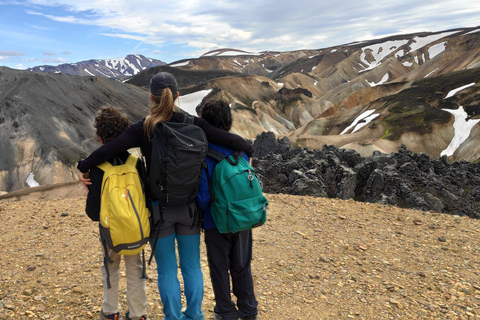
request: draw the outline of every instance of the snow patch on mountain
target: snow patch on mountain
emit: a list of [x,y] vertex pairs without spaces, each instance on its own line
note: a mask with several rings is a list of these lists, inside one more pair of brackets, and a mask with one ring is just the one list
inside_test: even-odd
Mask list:
[[461,87],[451,90],[444,99],[450,98],[451,97],[455,95],[456,93],[469,87],[475,85],[475,83],[472,83],[465,85]]
[[196,107],[202,102],[203,98],[207,96],[213,90],[211,89],[207,90],[202,90],[189,94],[181,96],[176,100],[176,105],[184,111],[192,115],[193,115],[197,116]]
[[355,127],[354,130],[350,133],[353,133],[357,131],[366,125],[381,114],[377,113],[378,114],[372,114],[376,111],[374,110],[367,110],[361,114],[346,128],[339,134],[342,135],[350,130],[351,128]]
[[444,32],[439,34],[431,35],[423,37],[417,36],[412,39],[412,43],[410,45],[410,52],[413,52],[418,50],[431,43],[448,36],[460,32],[458,31],[455,31],[451,32]]
[[480,120],[468,120],[468,114],[464,110],[463,106],[460,106],[457,110],[445,109],[440,109],[450,113],[454,115],[455,118],[453,126],[454,130],[454,136],[449,144],[446,149],[442,151],[440,155],[442,156],[444,155],[449,156],[453,155],[456,150],[470,135],[472,129]]
[[477,29],[473,30],[464,34],[465,35],[473,34],[476,33],[480,32],[480,29]]
[[35,181],[34,177],[34,173],[32,172],[31,171],[26,180],[26,182],[29,186],[30,187],[36,187],[41,185],[36,181]]
[[443,52],[446,48],[446,40],[445,42],[439,43],[431,46],[428,50],[429,54],[429,58],[432,59]]
[[[372,45],[363,48],[362,53],[359,59],[368,67],[359,72],[363,72],[371,70],[380,65],[382,60],[389,55],[394,52],[400,47],[408,43],[408,40],[394,40]],[[369,62],[366,58],[366,51],[370,51],[374,58],[372,62]]]
[[440,68],[437,68],[427,74],[424,78],[426,78],[430,76],[432,74]]
[[170,65],[172,67],[178,67],[185,66],[189,64],[190,60],[187,61],[175,63]]
[[384,75],[380,81],[381,82],[376,83],[372,82],[370,82],[367,80],[366,80],[368,84],[372,87],[383,84],[383,83],[387,82],[389,78],[389,74],[388,73]]

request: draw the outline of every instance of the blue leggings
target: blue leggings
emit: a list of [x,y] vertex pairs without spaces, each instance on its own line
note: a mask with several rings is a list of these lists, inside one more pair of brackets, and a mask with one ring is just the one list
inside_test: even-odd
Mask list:
[[[204,319],[201,307],[203,296],[203,276],[200,264],[200,234],[188,235],[179,235],[175,233],[166,237],[158,239],[154,254],[157,265],[159,291],[163,305],[163,310],[166,320],[192,319],[199,320]],[[177,276],[177,262],[175,250],[175,239],[177,240],[180,262],[181,271],[184,282],[184,292],[187,303],[187,307],[183,315],[182,310],[180,283]]]

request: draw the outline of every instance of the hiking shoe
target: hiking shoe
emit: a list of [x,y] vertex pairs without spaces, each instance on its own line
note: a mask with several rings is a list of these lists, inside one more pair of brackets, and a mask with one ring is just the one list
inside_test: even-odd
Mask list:
[[225,319],[222,315],[215,313],[214,314],[214,320],[223,320]]
[[[214,320],[227,320],[227,317],[224,316],[220,314],[214,312]],[[239,318],[237,317],[235,318],[228,318],[228,320],[232,320],[234,319],[238,320]]]
[[250,315],[252,316],[247,316],[244,318],[242,319],[245,320],[259,320],[259,319],[258,315]]
[[103,311],[102,309],[101,312],[101,320],[117,320],[121,319],[119,317],[119,313],[114,314],[110,315],[106,315]]
[[[131,320],[129,316],[129,311],[127,311],[125,315],[125,320]],[[148,316],[144,315],[140,318],[138,319],[141,320],[145,320],[148,318],[146,317]]]

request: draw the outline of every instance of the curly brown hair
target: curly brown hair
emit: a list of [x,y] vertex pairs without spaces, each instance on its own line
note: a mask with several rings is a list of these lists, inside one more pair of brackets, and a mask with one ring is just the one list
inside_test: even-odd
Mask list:
[[102,140],[104,144],[106,144],[120,135],[129,127],[130,123],[128,116],[119,108],[107,105],[108,106],[104,106],[97,112],[93,126],[96,130],[96,136]]

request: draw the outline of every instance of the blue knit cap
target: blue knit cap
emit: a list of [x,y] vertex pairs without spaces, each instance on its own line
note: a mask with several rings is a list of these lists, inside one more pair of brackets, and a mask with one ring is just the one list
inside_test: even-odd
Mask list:
[[161,72],[156,74],[151,78],[150,85],[150,91],[153,96],[161,96],[164,88],[169,87],[171,90],[173,95],[175,96],[178,90],[178,85],[176,80],[174,76],[171,74],[167,72]]

